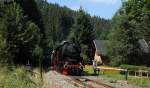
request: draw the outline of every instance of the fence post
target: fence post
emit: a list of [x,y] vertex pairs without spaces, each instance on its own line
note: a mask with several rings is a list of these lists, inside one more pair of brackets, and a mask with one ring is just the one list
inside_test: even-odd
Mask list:
[[125,80],[129,79],[128,78],[128,70],[126,68],[125,73]]

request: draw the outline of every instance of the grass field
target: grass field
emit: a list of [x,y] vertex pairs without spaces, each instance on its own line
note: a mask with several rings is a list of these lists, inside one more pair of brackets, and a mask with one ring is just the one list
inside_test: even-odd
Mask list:
[[16,67],[11,70],[6,67],[2,67],[4,68],[1,68],[0,73],[0,88],[41,88],[39,84],[40,84],[40,82],[39,78],[36,78],[29,73],[27,73],[25,69],[22,67],[17,67],[16,69]]
[[[132,84],[140,86],[146,88],[150,88],[150,77],[149,79],[147,78],[142,78],[128,77],[127,83],[128,82],[130,84]],[[102,70],[101,72],[100,70],[100,77],[102,77],[116,80],[125,80],[125,75],[120,74],[120,72],[119,71],[115,71],[111,70],[112,71],[104,71],[104,75]],[[86,73],[88,73],[90,75],[94,74],[93,73],[93,69],[91,65],[86,65],[84,71],[85,69]]]

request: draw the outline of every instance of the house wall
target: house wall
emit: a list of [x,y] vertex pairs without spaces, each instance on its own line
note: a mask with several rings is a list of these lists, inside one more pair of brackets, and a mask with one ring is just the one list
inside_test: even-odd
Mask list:
[[98,52],[95,52],[94,60],[95,60],[100,63],[102,63],[101,54],[100,56]]

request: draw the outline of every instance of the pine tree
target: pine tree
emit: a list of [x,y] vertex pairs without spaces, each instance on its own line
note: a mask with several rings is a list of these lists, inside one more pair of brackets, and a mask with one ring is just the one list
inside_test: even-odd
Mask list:
[[93,31],[93,27],[90,21],[90,19],[88,15],[81,9],[78,11],[78,14],[75,20],[75,24],[72,26],[71,32],[69,38],[72,42],[80,43],[85,44],[89,44],[92,39],[94,38]]
[[3,20],[0,24],[3,24],[5,28],[5,30],[0,30],[2,33],[1,35],[5,37],[3,37],[6,41],[6,47],[8,51],[11,56],[11,58],[7,57],[11,61],[13,61],[13,63],[20,64],[26,64],[28,60],[31,60],[32,62],[32,52],[35,47],[35,45],[39,44],[40,40],[39,41],[40,37],[39,30],[38,26],[37,26],[32,22],[27,20],[26,16],[23,15],[23,12],[19,5],[13,2],[13,3],[5,5],[5,10],[2,19]]
[[81,8],[78,12],[77,16],[75,20],[75,22],[72,27],[71,30],[71,34],[70,32],[69,39],[70,41],[81,45],[82,51],[81,50],[81,55],[86,62],[90,57],[88,53],[91,51],[88,51],[89,47],[89,45],[94,38],[93,26],[92,25],[90,21],[90,19],[88,15],[89,14],[86,14]]

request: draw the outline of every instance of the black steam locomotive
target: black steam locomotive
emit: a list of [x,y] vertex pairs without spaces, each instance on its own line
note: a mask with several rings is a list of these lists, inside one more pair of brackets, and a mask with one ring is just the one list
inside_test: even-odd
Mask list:
[[55,70],[60,72],[66,75],[81,75],[84,66],[83,59],[80,55],[81,51],[81,48],[79,44],[69,42],[65,41],[62,43],[57,47],[56,46],[56,50],[55,48],[52,53],[51,58],[52,65]]

